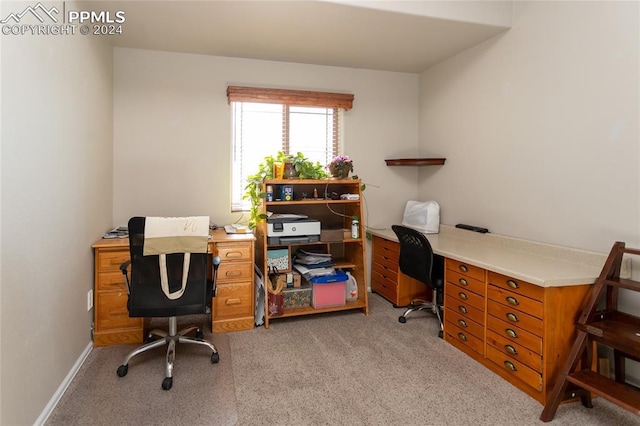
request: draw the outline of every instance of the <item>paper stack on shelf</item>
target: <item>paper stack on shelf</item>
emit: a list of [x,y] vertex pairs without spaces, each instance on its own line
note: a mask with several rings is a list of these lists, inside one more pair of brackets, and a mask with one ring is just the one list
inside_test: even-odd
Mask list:
[[333,265],[331,254],[321,253],[314,253],[303,250],[298,250],[295,254],[293,267],[303,276],[308,280],[314,277],[336,274]]

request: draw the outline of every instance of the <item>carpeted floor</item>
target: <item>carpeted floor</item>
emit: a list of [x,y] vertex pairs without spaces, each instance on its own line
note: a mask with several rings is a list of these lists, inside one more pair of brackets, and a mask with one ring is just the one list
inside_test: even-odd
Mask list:
[[[273,320],[268,331],[261,327],[249,331],[215,335],[214,340],[222,358],[218,365],[210,364],[209,357],[196,347],[178,346],[174,384],[170,391],[163,391],[160,386],[164,373],[162,355],[158,352],[132,363],[126,378],[118,378],[115,371],[130,347],[95,348],[49,419],[46,425],[241,425],[384,425],[407,424],[432,425],[542,425],[538,419],[543,407],[536,401],[437,337],[437,320],[425,313],[414,313],[404,325],[396,319],[402,312],[376,294],[370,294],[370,316],[355,311]],[[640,425],[640,418],[601,399],[594,399],[594,409],[583,408],[579,403],[563,404],[551,425]]]

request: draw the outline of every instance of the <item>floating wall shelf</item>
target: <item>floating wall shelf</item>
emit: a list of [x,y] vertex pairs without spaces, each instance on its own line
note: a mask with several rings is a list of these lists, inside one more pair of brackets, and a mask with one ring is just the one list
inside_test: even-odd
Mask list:
[[424,166],[443,165],[447,159],[444,158],[406,158],[402,159],[385,159],[387,166]]

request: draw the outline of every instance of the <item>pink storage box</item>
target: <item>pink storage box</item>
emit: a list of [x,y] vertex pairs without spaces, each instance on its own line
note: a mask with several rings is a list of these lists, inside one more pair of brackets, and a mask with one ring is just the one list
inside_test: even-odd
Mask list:
[[315,308],[319,308],[339,306],[344,306],[346,303],[346,281],[338,281],[340,282],[322,283],[313,283],[312,298],[312,306]]

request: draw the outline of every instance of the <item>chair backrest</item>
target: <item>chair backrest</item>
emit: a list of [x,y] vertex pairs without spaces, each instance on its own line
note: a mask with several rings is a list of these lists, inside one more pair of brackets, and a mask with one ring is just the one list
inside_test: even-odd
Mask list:
[[393,225],[392,228],[398,239],[400,247],[399,262],[399,267],[402,273],[419,281],[433,288],[443,288],[443,283],[441,279],[433,279],[432,271],[434,262],[434,256],[432,248],[428,240],[425,235],[418,231],[401,225]]
[[[167,317],[183,315],[200,314],[206,312],[207,303],[211,300],[211,289],[207,279],[207,263],[208,255],[204,253],[191,253],[190,257],[187,281],[184,293],[178,299],[170,300],[163,290],[161,284],[159,255],[152,255],[144,256],[145,229],[146,217],[132,217],[128,223],[131,267],[130,292],[128,302],[129,317]],[[166,261],[169,290],[173,292],[182,288],[184,253],[166,254]]]

